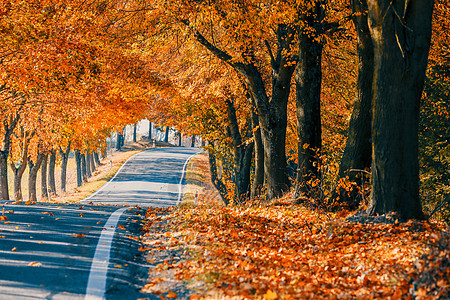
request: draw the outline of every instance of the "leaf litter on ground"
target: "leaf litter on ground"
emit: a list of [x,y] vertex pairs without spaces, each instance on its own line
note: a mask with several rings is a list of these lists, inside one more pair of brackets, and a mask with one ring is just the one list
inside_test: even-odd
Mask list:
[[[449,299],[449,233],[444,224],[424,221],[378,223],[346,222],[349,212],[334,214],[320,212],[298,205],[292,205],[278,201],[271,204],[244,207],[240,206],[223,207],[207,205],[189,205],[165,209],[148,208],[146,215],[147,220],[142,228],[144,247],[152,264],[149,281],[142,291],[168,297],[170,291],[184,288],[190,291],[186,295],[208,299],[222,298],[227,299],[410,299]],[[164,221],[164,232],[158,225]],[[158,253],[165,259],[154,259]],[[168,261],[167,254],[169,250],[172,254]]]

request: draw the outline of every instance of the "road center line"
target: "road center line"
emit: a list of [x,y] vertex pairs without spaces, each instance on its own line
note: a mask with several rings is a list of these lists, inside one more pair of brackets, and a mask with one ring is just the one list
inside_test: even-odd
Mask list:
[[105,299],[105,294],[107,274],[110,257],[110,250],[116,227],[122,213],[130,207],[124,207],[117,210],[108,218],[97,244],[90,270],[86,292],[85,300]]

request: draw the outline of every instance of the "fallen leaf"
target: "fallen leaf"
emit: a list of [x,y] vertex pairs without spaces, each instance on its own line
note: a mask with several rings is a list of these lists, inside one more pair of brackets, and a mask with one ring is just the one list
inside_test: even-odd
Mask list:
[[10,250],[16,252],[17,252],[17,247],[14,247]]
[[115,268],[122,268],[122,265],[114,265]]
[[83,234],[78,234],[74,233],[73,232],[72,237],[85,237],[85,235]]
[[42,263],[38,262],[31,262],[27,265],[29,266],[36,267],[41,267],[42,265]]
[[7,216],[0,216],[0,220],[2,221],[6,221],[7,220]]
[[271,300],[277,299],[278,296],[277,293],[269,289],[266,294],[263,295],[264,299]]
[[167,298],[172,299],[177,298],[177,294],[171,291],[170,291],[167,296]]
[[122,225],[118,225],[118,228],[121,229],[125,230],[125,227]]

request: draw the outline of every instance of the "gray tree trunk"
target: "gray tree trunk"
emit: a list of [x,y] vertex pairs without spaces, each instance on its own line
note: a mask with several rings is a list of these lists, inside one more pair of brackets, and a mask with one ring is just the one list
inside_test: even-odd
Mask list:
[[48,154],[43,154],[43,158],[41,164],[40,171],[41,169],[41,200],[44,201],[48,200],[49,196],[48,195],[47,176],[48,164]]
[[52,150],[49,157],[48,170],[48,184],[50,196],[56,195],[56,190],[55,175],[56,155],[56,151],[54,150]]
[[[62,149],[63,148],[60,148],[61,162],[61,190],[64,194],[66,191],[66,187],[67,171],[67,167],[69,155],[70,151],[71,143],[69,142],[64,152]],[[78,173],[79,175],[78,168],[78,160],[77,163],[77,184],[78,182]]]
[[77,187],[79,187],[82,185],[83,181],[83,177],[82,163],[82,159],[80,151],[81,150],[75,149],[75,157],[76,161],[77,177]]
[[28,157],[29,174],[28,183],[29,201],[37,201],[37,197],[36,182],[38,172],[45,155],[41,153],[38,153],[36,160],[36,162],[34,162],[29,158]]

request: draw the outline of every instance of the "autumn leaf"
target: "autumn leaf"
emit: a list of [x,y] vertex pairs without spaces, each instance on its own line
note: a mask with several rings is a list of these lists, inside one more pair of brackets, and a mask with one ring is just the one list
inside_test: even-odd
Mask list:
[[41,267],[42,265],[42,263],[38,262],[31,262],[27,265],[29,266],[36,267]]
[[266,294],[263,295],[264,299],[271,300],[277,299],[277,293],[269,289],[266,293]]
[[73,232],[72,237],[85,237],[85,235],[83,234],[78,234],[74,233]]
[[124,226],[120,224],[119,226],[118,224],[118,228],[124,230],[125,230],[125,227]]
[[6,221],[7,220],[7,216],[0,216],[0,221]]
[[170,291],[167,296],[167,298],[172,299],[177,298],[178,295],[172,291]]

